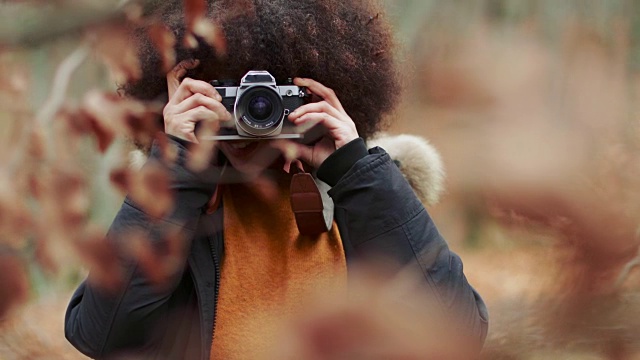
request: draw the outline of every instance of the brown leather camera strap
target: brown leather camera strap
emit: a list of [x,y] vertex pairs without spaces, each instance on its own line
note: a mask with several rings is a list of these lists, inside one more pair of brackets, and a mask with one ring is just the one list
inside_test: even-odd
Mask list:
[[290,171],[294,173],[291,182],[290,193],[291,205],[300,234],[310,236],[315,236],[328,231],[323,212],[323,204],[320,192],[312,176],[303,170],[292,164]]
[[[290,189],[290,194],[291,206],[296,222],[300,234],[308,236],[315,236],[329,231],[324,216],[324,205],[320,191],[311,174],[304,171],[301,164],[298,161],[297,164],[292,164],[289,171],[294,174],[291,180]],[[222,196],[221,185],[218,185],[205,210],[206,213],[210,214],[214,212],[219,208]]]

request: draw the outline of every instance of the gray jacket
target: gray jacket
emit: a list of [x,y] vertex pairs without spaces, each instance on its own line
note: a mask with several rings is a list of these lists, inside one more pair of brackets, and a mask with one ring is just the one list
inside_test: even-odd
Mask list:
[[[133,262],[125,260],[126,276],[122,289],[108,293],[85,282],[80,285],[70,301],[65,318],[65,333],[67,338],[79,351],[92,358],[109,358],[133,354],[142,358],[209,359],[215,324],[216,303],[219,286],[221,260],[224,255],[221,209],[211,215],[202,211],[211,197],[218,174],[214,169],[196,175],[187,170],[184,164],[186,149],[183,143],[173,140],[180,150],[178,163],[171,166],[177,205],[171,216],[165,219],[152,219],[127,197],[106,236],[116,243],[126,232],[137,229],[159,242],[168,231],[181,231],[191,242],[184,268],[171,276],[167,286],[159,289],[150,282]],[[467,282],[460,258],[450,250],[422,204],[390,156],[380,148],[367,149],[361,138],[341,148],[328,158],[318,170],[318,177],[332,187],[328,192],[334,203],[334,217],[339,229],[347,259],[347,269],[360,259],[383,255],[396,265],[388,271],[410,271],[421,279],[424,290],[434,294],[446,311],[456,312],[470,332],[476,335],[480,345],[487,334],[487,310],[481,298]],[[153,147],[150,161],[159,161],[159,150]]]

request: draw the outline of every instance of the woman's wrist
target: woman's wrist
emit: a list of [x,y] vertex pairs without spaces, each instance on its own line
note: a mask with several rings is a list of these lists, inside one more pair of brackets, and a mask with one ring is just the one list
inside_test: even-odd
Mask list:
[[356,138],[339,148],[326,159],[322,163],[319,167],[317,173],[318,178],[332,187],[336,185],[341,178],[351,169],[356,162],[365,157],[368,153],[364,140],[361,138]]

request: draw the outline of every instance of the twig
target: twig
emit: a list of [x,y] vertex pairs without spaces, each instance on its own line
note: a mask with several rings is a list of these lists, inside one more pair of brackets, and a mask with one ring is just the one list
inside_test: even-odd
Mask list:
[[36,120],[40,126],[44,126],[52,120],[62,104],[63,104],[71,76],[80,65],[85,61],[89,54],[89,49],[83,44],[62,61],[56,72],[49,97],[44,104],[36,116]]
[[[69,83],[72,75],[87,58],[90,52],[87,46],[83,44],[80,46],[61,62],[56,72],[49,96],[36,116],[34,125],[41,127],[48,125],[54,119],[56,114],[64,102]],[[23,129],[13,157],[8,167],[10,175],[14,175],[24,158],[25,148],[29,143],[32,127],[27,125]],[[49,137],[45,137],[47,142],[45,147],[49,154],[52,146]]]
[[639,248],[638,255],[626,264],[621,271],[615,283],[615,289],[620,289],[621,287],[628,277],[630,273],[635,267],[640,266],[640,250]]
[[[27,11],[32,9],[26,7],[22,12],[15,11],[11,12],[5,11],[0,18],[0,45],[5,46],[35,47],[67,35],[76,35],[91,27],[102,24],[116,22],[127,22],[127,6],[133,4],[139,4],[146,10],[153,9],[163,2],[159,0],[120,0],[116,5],[99,9],[89,6],[82,7],[76,5],[59,8],[47,8],[43,10]],[[21,16],[13,16],[13,12]],[[28,15],[24,16],[25,10]]]

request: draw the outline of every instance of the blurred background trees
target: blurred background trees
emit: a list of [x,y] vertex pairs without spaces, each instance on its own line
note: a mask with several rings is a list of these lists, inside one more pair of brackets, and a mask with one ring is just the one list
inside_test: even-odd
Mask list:
[[[407,75],[404,100],[389,131],[424,135],[441,151],[448,171],[448,196],[430,211],[453,248],[462,255],[470,281],[488,301],[492,322],[484,356],[488,359],[574,358],[579,359],[632,359],[640,356],[637,338],[640,277],[637,273],[640,158],[639,124],[640,4],[631,0],[384,0],[399,35],[398,59]],[[0,354],[13,358],[81,357],[65,343],[62,332],[63,311],[70,291],[84,275],[84,267],[100,259],[98,239],[115,214],[124,195],[109,181],[114,169],[126,167],[127,140],[131,124],[117,129],[83,129],[82,137],[68,128],[58,129],[57,123],[73,124],[79,112],[91,117],[91,106],[113,106],[106,94],[116,92],[118,82],[133,75],[119,28],[139,17],[154,1],[138,2],[143,7],[129,7],[134,1],[31,1],[5,1],[0,4],[0,121],[0,213],[1,236],[0,267],[0,311],[11,309],[0,329]],[[64,199],[40,197],[52,183],[54,192],[64,189],[66,204],[61,227],[43,235],[38,221],[54,215],[46,204]],[[92,246],[59,239],[71,231],[96,240]],[[115,101],[117,109],[142,116],[143,110]],[[43,160],[73,166],[31,168]],[[102,136],[111,133],[114,143]],[[101,148],[101,140],[112,146]]]

